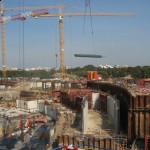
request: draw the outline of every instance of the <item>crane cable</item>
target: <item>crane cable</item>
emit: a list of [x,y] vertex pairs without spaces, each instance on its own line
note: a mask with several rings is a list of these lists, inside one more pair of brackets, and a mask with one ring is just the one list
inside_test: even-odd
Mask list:
[[[83,32],[84,34],[85,26],[85,16],[86,15],[84,15],[84,19],[83,28]],[[85,14],[87,14],[86,13],[86,10],[87,4],[86,0],[85,1],[85,8],[84,13]]]
[[[20,32],[21,28],[21,21],[19,19],[19,44],[18,42],[19,46],[18,56],[19,56],[18,60],[19,66],[18,64],[19,71],[21,68],[21,30]],[[19,89],[19,93],[21,90],[21,82],[19,80],[19,86],[20,84]],[[19,8],[21,7],[20,4],[20,0],[19,1]],[[19,95],[19,100],[20,98],[20,93]],[[19,10],[19,15],[20,13],[20,9]]]
[[[20,62],[21,57],[20,59],[21,55],[21,51],[20,53],[21,49],[20,51],[21,43],[20,45],[21,42],[20,37],[21,39],[21,35],[20,34],[21,34],[20,29],[21,31],[21,27],[20,23],[21,25],[21,20],[19,19],[19,59],[18,57],[19,61],[18,59],[19,66],[18,67],[20,70],[20,64],[21,60]],[[20,13],[20,0],[19,1],[19,15]]]
[[[91,13],[92,13],[91,4],[91,0],[85,0],[85,15],[86,13],[86,8],[89,7],[90,13],[90,20],[91,24],[92,36],[92,40],[94,53],[95,55],[95,48],[94,35],[93,25],[93,21]],[[83,32],[84,34],[85,22],[85,17],[84,15],[84,21]]]
[[92,39],[94,52],[95,55],[95,48],[94,39],[94,35],[93,24],[93,20],[91,14],[92,10],[91,12],[91,1],[89,0],[90,15],[91,25],[92,35]]
[[72,46],[73,48],[72,43],[72,18],[70,16],[69,20],[70,18],[69,22],[70,20],[69,24],[70,22],[70,29],[69,27],[70,31],[69,33],[70,33],[69,37],[70,41],[69,44],[70,42],[70,49],[69,47],[70,51],[70,66],[68,66],[72,68],[73,63],[72,52]]
[[[23,67],[25,67],[24,62],[25,64],[24,51],[24,22],[23,20],[22,29],[22,51],[23,51],[22,55],[22,59],[23,71],[23,78],[25,74],[24,71],[25,68]],[[24,10],[24,0],[23,1],[23,12]]]

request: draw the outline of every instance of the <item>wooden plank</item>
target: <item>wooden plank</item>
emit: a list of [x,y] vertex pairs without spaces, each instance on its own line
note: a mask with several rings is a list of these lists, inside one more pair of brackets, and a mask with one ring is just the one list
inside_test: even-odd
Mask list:
[[131,112],[128,112],[128,141],[130,141],[132,132],[134,132],[132,130],[132,126],[131,125],[132,121],[135,121],[133,120],[132,120],[132,116]]
[[146,112],[141,112],[140,115],[140,137],[143,137],[143,139],[145,135],[144,132],[144,120],[145,122],[144,117],[144,113]]

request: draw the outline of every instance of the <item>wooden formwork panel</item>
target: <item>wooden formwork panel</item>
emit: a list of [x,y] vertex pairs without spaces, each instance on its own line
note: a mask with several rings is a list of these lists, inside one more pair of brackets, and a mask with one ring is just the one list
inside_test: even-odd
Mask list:
[[143,108],[145,108],[144,104],[145,98],[145,96],[140,96],[140,106],[138,107]]
[[139,131],[140,137],[143,137],[143,139],[145,135],[144,130],[144,125],[146,120],[144,118],[144,114],[146,113],[142,112],[140,113],[139,126],[140,126]]
[[139,94],[134,97],[131,93],[122,88],[118,87],[114,85],[103,83],[95,82],[97,83],[92,82],[88,82],[87,86],[94,88],[101,89],[101,90],[107,92],[105,91],[110,91],[110,92],[112,95],[116,95],[121,101],[121,97],[119,97],[119,95],[120,93],[126,97],[126,101],[128,104],[128,110],[130,111],[127,111],[128,115],[128,120],[127,124],[128,128],[128,141],[130,141],[135,140],[133,139],[137,137],[135,136],[144,137],[146,133],[150,134],[150,95],[142,95],[144,94],[139,95]]
[[128,141],[130,138],[130,140],[135,138],[136,137],[143,137],[144,139],[145,134],[149,133],[150,135],[149,131],[150,133],[150,110],[149,112],[150,106],[150,96],[144,95],[139,95],[135,97],[131,96],[130,97],[130,106],[129,110],[130,110],[128,113]]
[[146,114],[146,134],[150,135],[150,113],[148,111]]
[[146,105],[145,103],[146,107],[146,108],[150,109],[150,96],[147,96],[146,99],[146,103],[145,101]]
[[98,147],[100,147],[100,139],[95,139],[95,149],[98,150]]
[[111,147],[111,139],[106,139],[106,141],[105,145],[106,149],[110,149]]
[[59,146],[65,145],[67,146],[72,144],[72,145],[76,146],[75,147],[88,149],[88,148],[97,150],[100,149],[114,149],[115,140],[112,138],[87,138],[73,137],[66,135],[60,135],[62,136],[58,136],[57,138],[58,144],[56,145],[61,145]]
[[100,142],[100,148],[104,148],[105,143],[104,139],[101,139]]

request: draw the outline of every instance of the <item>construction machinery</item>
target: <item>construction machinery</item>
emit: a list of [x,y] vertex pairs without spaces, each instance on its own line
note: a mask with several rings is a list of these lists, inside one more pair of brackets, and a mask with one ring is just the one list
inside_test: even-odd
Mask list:
[[[63,5],[55,6],[43,6],[39,7],[39,6],[30,7],[26,7],[10,8],[5,8],[4,5],[4,0],[1,0],[0,3],[0,16],[1,30],[2,46],[2,78],[5,78],[6,76],[6,59],[5,52],[6,54],[5,43],[5,22],[17,20],[24,20],[30,17],[37,17],[43,14],[43,15],[48,13],[48,9],[59,9],[61,6],[61,9],[67,7]],[[32,12],[27,12],[20,14],[18,14],[10,16],[5,17],[5,11],[14,11],[15,9],[15,11],[19,10],[17,11],[24,10],[32,10]]]
[[[57,14],[49,14],[49,13],[38,15],[40,14],[35,14],[31,17],[59,17],[59,31],[60,49],[60,67],[61,77],[64,78],[65,76],[65,71],[64,54],[64,44],[63,27],[63,17],[67,17],[82,16],[134,16],[134,14],[132,13],[98,13],[100,12],[94,13],[62,13],[62,9],[66,7],[67,6],[62,5],[45,7],[33,7],[15,8],[10,8],[4,9],[4,5],[3,0],[2,0],[1,5],[1,9],[3,12],[2,14],[1,12],[1,17],[4,18],[4,10],[29,10],[45,8],[50,9],[54,8],[58,8],[58,10],[59,10]],[[5,56],[5,35],[4,26],[4,22],[0,23],[2,24],[2,67],[3,77],[7,76],[6,75],[6,71]]]
[[[59,8],[59,13],[57,14],[46,14],[39,16],[42,17],[59,17],[59,31],[60,47],[60,69],[62,78],[66,77],[65,76],[65,70],[64,55],[64,45],[63,30],[63,17],[67,17],[82,16],[133,16],[136,14],[130,13],[98,13],[100,12],[92,13],[62,13],[62,9],[61,5],[57,8]],[[94,55],[96,57],[100,57],[100,58],[104,56],[98,56]],[[89,58],[91,55],[88,55]],[[79,55],[80,57],[82,56],[80,55]],[[92,56],[93,58],[93,54]]]

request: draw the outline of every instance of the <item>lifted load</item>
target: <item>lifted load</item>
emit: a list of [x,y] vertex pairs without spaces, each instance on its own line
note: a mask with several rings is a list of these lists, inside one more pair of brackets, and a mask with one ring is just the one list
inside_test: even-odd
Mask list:
[[75,57],[83,57],[96,58],[102,58],[103,56],[102,55],[90,54],[74,54]]

